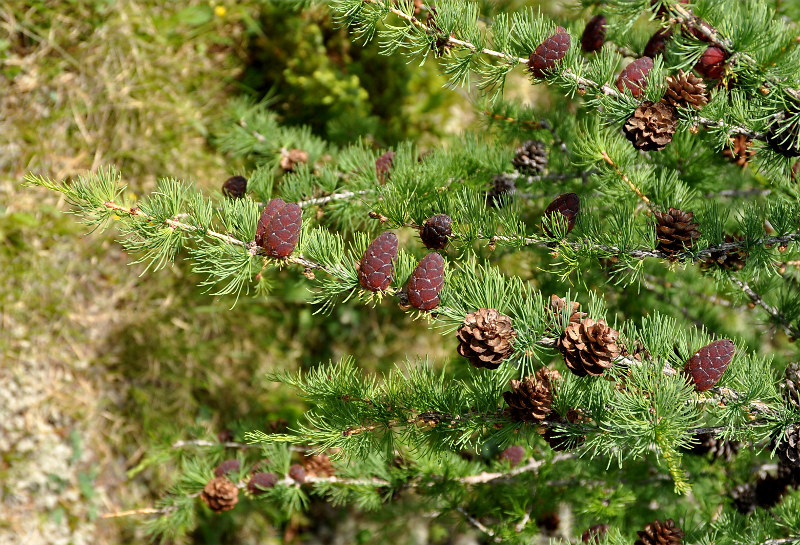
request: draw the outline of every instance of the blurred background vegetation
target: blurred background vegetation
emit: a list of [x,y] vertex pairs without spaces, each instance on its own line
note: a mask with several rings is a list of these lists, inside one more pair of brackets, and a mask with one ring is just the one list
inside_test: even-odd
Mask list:
[[[380,148],[411,138],[422,148],[459,144],[452,136],[479,125],[469,94],[447,89],[433,62],[420,67],[378,55],[378,44],[360,47],[335,25],[324,7],[295,10],[285,2],[248,0],[164,2],[153,0],[10,0],[0,8],[0,378],[0,543],[129,543],[143,539],[136,518],[104,519],[103,514],[153,504],[172,479],[171,466],[141,464],[175,439],[212,438],[229,429],[237,440],[249,429],[279,429],[295,422],[303,407],[290,393],[263,379],[267,369],[295,370],[350,353],[366,371],[385,369],[409,355],[428,355],[440,362],[453,355],[453,347],[388,303],[371,309],[357,304],[337,306],[331,317],[315,315],[302,277],[286,270],[269,299],[243,297],[232,310],[233,300],[204,294],[187,267],[177,266],[146,275],[114,241],[114,231],[88,237],[55,194],[23,187],[20,181],[28,170],[62,180],[104,165],[116,165],[134,195],[149,192],[161,176],[190,180],[212,194],[229,175],[247,172],[248,165],[217,152],[213,138],[232,100],[243,96],[268,101],[286,124],[308,124],[316,134],[341,144],[361,138]],[[398,531],[407,521],[380,521],[318,504],[306,515],[282,521],[279,514],[240,510],[206,519],[186,541],[200,543],[264,543],[277,542],[364,543],[385,537],[393,543],[467,543],[474,540],[422,519]],[[533,253],[496,255],[505,270],[536,282],[543,291],[565,292],[570,283],[538,272],[545,262]],[[630,289],[632,297],[612,295],[608,305],[624,316],[641,316],[660,296],[658,291],[640,296]],[[697,301],[694,316],[723,332],[743,325],[733,320],[721,321],[718,307]],[[537,99],[521,74],[506,94],[528,101]],[[562,2],[527,2],[557,15]],[[756,338],[763,330],[751,328],[747,336]]]

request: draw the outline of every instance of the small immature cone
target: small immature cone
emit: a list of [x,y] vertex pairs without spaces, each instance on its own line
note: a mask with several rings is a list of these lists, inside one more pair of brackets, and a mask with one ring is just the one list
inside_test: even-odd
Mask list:
[[247,179],[242,176],[233,176],[224,182],[222,189],[223,194],[227,197],[233,199],[242,198],[245,196],[247,188]]
[[602,49],[606,34],[606,25],[607,21],[605,15],[599,14],[590,19],[585,28],[581,38],[581,47],[584,52],[594,52]]
[[524,448],[518,445],[514,445],[507,448],[500,454],[499,459],[502,461],[509,461],[511,468],[515,467],[521,463],[525,458],[526,453]]
[[302,211],[299,205],[295,203],[286,203],[280,198],[270,200],[264,209],[258,222],[255,240],[256,244],[264,249],[266,254],[272,257],[281,258],[289,256],[294,250],[297,244],[302,225]]
[[690,249],[700,237],[699,226],[694,220],[693,212],[686,212],[670,207],[667,212],[653,211],[654,216],[657,220],[656,231],[658,241],[657,249],[667,254],[670,260],[674,260],[678,254]]
[[214,512],[219,513],[233,509],[238,501],[238,490],[237,485],[224,477],[216,477],[210,481],[204,488],[200,495],[202,501]]
[[686,372],[695,386],[695,390],[699,392],[705,391],[715,386],[733,358],[735,347],[732,341],[725,339],[721,339],[703,347],[690,358],[685,367]]
[[444,258],[436,252],[428,254],[422,259],[414,270],[408,282],[408,300],[412,307],[423,311],[429,311],[437,307],[440,301],[439,295],[444,285]]
[[[551,202],[546,209],[543,216],[550,218],[553,222],[555,213],[560,213],[561,217],[565,220],[567,229],[566,231],[567,235],[574,228],[580,208],[580,200],[576,193],[568,193],[561,195]],[[546,224],[543,224],[544,231],[552,238],[556,235],[548,228]]]
[[695,70],[703,76],[712,79],[720,79],[724,73],[727,60],[729,56],[727,52],[715,46],[709,46],[702,55],[695,66]]
[[230,459],[225,461],[215,468],[215,476],[218,477],[228,476],[229,474],[239,472],[241,465],[238,459]]
[[376,160],[376,173],[380,184],[383,185],[390,179],[390,173],[395,155],[394,151],[387,151]]
[[452,234],[452,218],[445,214],[437,214],[427,219],[420,229],[420,237],[424,245],[430,249],[442,249],[447,245],[449,238]]
[[376,237],[367,249],[361,261],[359,273],[359,281],[362,288],[372,291],[384,290],[390,285],[394,269],[394,261],[397,257],[398,249],[398,240],[395,234],[387,231]]
[[294,464],[290,466],[288,474],[290,478],[294,479],[297,483],[304,484],[306,477],[306,473],[305,469],[302,465],[298,464]]
[[662,55],[670,38],[671,38],[673,33],[671,29],[667,28],[662,28],[655,33],[646,44],[643,52],[643,56],[653,59],[658,55]]
[[644,56],[634,61],[629,64],[622,70],[617,79],[616,84],[619,91],[623,92],[625,88],[630,90],[634,98],[638,98],[643,92],[647,84],[647,76],[653,67],[653,60],[649,57]]
[[530,56],[528,62],[529,68],[534,77],[542,79],[547,76],[548,72],[554,68],[566,55],[569,49],[571,42],[571,38],[568,32],[562,27],[558,27],[553,34],[539,45]]
[[248,482],[247,487],[248,490],[252,495],[257,496],[264,494],[267,490],[275,486],[279,479],[275,474],[266,472],[258,472],[253,474]]
[[503,393],[503,397],[508,405],[506,413],[512,420],[528,423],[542,422],[551,412],[551,406],[553,398],[553,382],[562,378],[558,371],[543,367],[536,373],[535,377],[530,375],[521,380],[512,379],[510,382],[511,390]]

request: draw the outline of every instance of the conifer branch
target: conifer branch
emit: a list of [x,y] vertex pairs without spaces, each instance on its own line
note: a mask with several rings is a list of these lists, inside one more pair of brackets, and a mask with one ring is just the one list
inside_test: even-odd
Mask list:
[[751,300],[755,304],[759,306],[766,311],[791,339],[796,339],[800,338],[800,329],[788,321],[786,317],[775,307],[766,303],[762,297],[749,286],[747,282],[739,279],[731,274],[729,277],[732,283],[739,287]]
[[603,160],[611,166],[617,174],[636,194],[648,207],[652,209],[652,205],[650,199],[645,195],[641,191],[628,177],[620,168],[609,156],[606,151],[602,151],[601,153]]
[[484,525],[467,512],[463,507],[459,506],[456,509],[471,525],[485,534],[490,538],[492,542],[498,543],[502,543],[503,540],[500,537],[496,536],[495,532]]

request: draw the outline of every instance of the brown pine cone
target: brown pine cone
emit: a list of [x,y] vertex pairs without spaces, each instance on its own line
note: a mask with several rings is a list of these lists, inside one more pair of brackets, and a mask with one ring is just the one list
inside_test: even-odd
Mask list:
[[318,477],[329,477],[335,474],[330,458],[327,454],[320,454],[304,457],[303,462],[303,466],[307,474]]
[[515,155],[512,160],[512,164],[517,171],[525,175],[537,175],[542,173],[547,166],[548,160],[548,150],[543,142],[536,140],[528,140],[516,149]]
[[516,335],[510,318],[495,309],[482,308],[477,311],[466,315],[463,324],[456,333],[460,342],[458,353],[469,360],[473,366],[480,368],[497,369],[502,361],[512,354],[513,350],[512,342]]
[[486,194],[486,201],[488,205],[496,208],[500,208],[506,204],[513,202],[513,195],[516,191],[515,178],[509,175],[504,173],[493,177],[492,182],[492,186]]
[[730,495],[734,507],[739,513],[748,514],[754,512],[757,505],[755,494],[755,486],[751,483],[745,483],[738,485],[731,490]]
[[638,538],[633,545],[681,545],[684,534],[682,530],[676,526],[672,519],[668,519],[663,522],[657,520],[646,525],[643,531],[637,531]]
[[298,149],[285,150],[285,149],[281,151],[282,155],[280,161],[280,167],[287,172],[293,172],[298,165],[301,164],[307,163],[309,159],[308,152]]
[[242,198],[245,196],[247,188],[247,179],[242,176],[233,176],[225,181],[222,187],[222,191],[225,196],[232,199]]
[[788,403],[795,408],[800,408],[800,364],[793,362],[786,367],[784,375],[784,379],[780,385],[783,398]]
[[[719,268],[729,271],[739,271],[745,266],[746,262],[747,254],[742,247],[739,247],[727,250],[715,250],[705,256],[700,263],[701,270],[709,271],[715,268]],[[725,243],[730,243],[739,242],[744,240],[744,236],[737,236],[726,234],[724,240]]]
[[[562,298],[552,293],[548,309],[556,324],[562,325],[564,317],[564,308],[566,304],[566,298]],[[572,302],[569,316],[568,323],[579,323],[587,314],[579,311],[580,303],[576,302]]]
[[649,57],[654,59],[658,55],[662,55],[670,38],[671,38],[673,33],[671,29],[667,28],[662,28],[657,31],[650,39],[645,46],[643,52],[643,56]]
[[664,99],[673,106],[678,107],[701,109],[708,101],[706,94],[706,86],[702,79],[696,76],[692,72],[685,73],[680,69],[676,76],[670,76],[666,78],[668,86]]
[[670,207],[667,212],[653,211],[658,223],[656,229],[658,242],[657,249],[668,255],[670,259],[675,259],[676,255],[691,248],[700,236],[698,229],[699,225],[693,221],[693,212],[686,212]]
[[645,151],[658,151],[663,149],[671,142],[677,127],[677,118],[675,108],[671,105],[660,102],[654,103],[646,100],[635,110],[634,114],[624,125],[625,136],[631,141],[635,148]]
[[743,168],[747,165],[750,159],[754,156],[755,152],[750,149],[752,142],[748,137],[742,134],[739,134],[734,137],[731,137],[732,147],[727,147],[723,150],[722,154],[732,162]]
[[638,98],[645,90],[647,83],[647,77],[650,71],[653,67],[653,59],[645,56],[635,60],[626,66],[619,75],[616,82],[616,86],[620,92],[624,92],[625,88],[630,90],[634,98]]
[[777,449],[777,453],[780,460],[788,466],[793,467],[800,467],[800,423],[795,423],[790,425],[778,444]]
[[722,49],[715,46],[709,46],[701,56],[694,68],[703,76],[710,79],[720,79],[725,72],[726,64],[729,54]]
[[569,33],[562,27],[557,27],[554,33],[540,44],[529,57],[528,65],[530,70],[534,77],[539,78],[545,78],[550,71],[564,58],[568,51],[571,43],[571,38]]
[[607,21],[605,15],[598,14],[588,21],[581,37],[581,46],[583,51],[588,53],[597,51],[602,48],[606,34],[606,27]]
[[577,376],[601,376],[604,371],[612,366],[613,360],[620,355],[620,347],[617,343],[619,332],[609,326],[602,319],[596,322],[590,318],[585,318],[579,322],[568,324],[562,336],[558,341],[558,347],[565,359],[567,367]]
[[301,485],[306,481],[306,473],[305,469],[302,465],[298,464],[293,464],[289,467],[288,476]]
[[217,477],[209,481],[204,488],[200,495],[203,502],[214,512],[219,513],[233,509],[238,501],[238,490],[237,485],[224,477]]
[[503,398],[509,406],[505,413],[514,420],[527,423],[543,421],[551,411],[551,405],[553,397],[552,382],[556,380],[560,380],[561,376],[558,371],[543,367],[536,373],[535,377],[530,375],[526,377],[521,381],[513,379],[510,381],[511,391],[503,392]]

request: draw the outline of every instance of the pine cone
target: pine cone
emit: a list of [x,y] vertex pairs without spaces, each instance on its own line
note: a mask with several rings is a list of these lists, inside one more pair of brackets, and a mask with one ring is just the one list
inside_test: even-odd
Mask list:
[[646,525],[643,531],[637,531],[638,538],[633,545],[681,545],[684,534],[682,530],[676,526],[672,519],[668,519],[663,522],[657,520]]
[[421,259],[409,278],[407,291],[409,304],[418,310],[429,311],[437,307],[440,301],[439,295],[444,285],[444,258],[436,252],[431,252]]
[[[554,215],[559,212],[566,225],[566,234],[569,234],[575,225],[580,208],[580,200],[576,193],[567,193],[559,196],[549,204],[544,212],[543,217],[551,218],[550,222],[554,221]],[[543,228],[547,235],[554,238],[556,236],[543,221]]]
[[[564,308],[566,304],[566,298],[562,298],[552,293],[548,309],[557,325],[563,324],[564,312]],[[580,303],[576,302],[572,302],[568,323],[579,323],[587,314],[579,311]]]
[[612,361],[620,355],[620,348],[617,343],[619,332],[610,327],[602,319],[596,322],[590,318],[585,318],[579,322],[568,324],[562,336],[558,341],[558,347],[565,359],[567,367],[577,376],[601,376],[604,371],[612,366]]
[[236,485],[225,477],[216,477],[207,483],[200,495],[203,502],[214,512],[219,513],[233,509],[238,501],[238,489]]
[[650,39],[645,46],[643,52],[643,56],[649,57],[653,59],[658,55],[662,55],[666,47],[667,42],[671,39],[673,33],[670,28],[662,28],[657,31]]
[[[784,118],[792,112],[787,112],[782,116],[774,120],[769,126],[766,133],[767,142],[772,150],[786,157],[800,157],[800,123],[796,122],[786,121]],[[796,106],[791,109],[797,109]]]
[[795,423],[789,426],[777,447],[777,453],[780,460],[789,467],[800,467],[800,423]]
[[223,462],[215,468],[215,476],[218,477],[228,476],[230,474],[239,472],[241,465],[239,460],[235,459],[230,459]]
[[591,542],[595,543],[595,544],[599,543],[601,538],[605,535],[609,528],[610,528],[608,524],[597,524],[592,526],[581,534],[581,541],[587,544]]
[[676,112],[673,106],[661,102],[655,103],[646,100],[635,110],[634,114],[624,125],[625,136],[631,141],[635,148],[645,151],[660,151],[671,142],[677,126],[677,119]]
[[695,66],[695,69],[704,77],[711,79],[720,79],[725,72],[726,62],[729,56],[724,50],[715,46],[709,46],[702,55]]
[[463,324],[457,331],[457,336],[460,342],[458,353],[469,360],[473,366],[480,368],[497,369],[502,361],[512,354],[513,350],[512,342],[516,335],[510,318],[493,309],[482,308],[477,311],[466,315]]
[[233,176],[225,181],[222,187],[222,191],[225,196],[233,199],[242,198],[245,196],[247,188],[247,179],[242,176]]
[[247,487],[248,491],[254,496],[258,496],[266,493],[267,489],[273,488],[279,480],[275,474],[266,472],[258,472],[253,474],[248,482]]
[[305,469],[302,465],[298,464],[293,464],[289,467],[288,476],[301,485],[306,481],[306,473]]
[[359,272],[359,280],[362,288],[372,291],[385,290],[391,282],[394,271],[394,261],[397,257],[398,247],[398,240],[395,234],[387,231],[376,237],[367,249],[361,261]]
[[505,413],[511,418],[516,421],[528,423],[543,421],[551,411],[551,405],[553,397],[552,382],[561,378],[560,372],[543,367],[536,373],[535,377],[530,375],[526,377],[521,381],[513,379],[510,381],[511,391],[503,392],[503,398],[509,406]]
[[585,28],[581,38],[581,42],[582,50],[588,53],[597,51],[602,48],[606,34],[606,27],[607,21],[605,15],[599,14],[590,19]]
[[786,483],[787,487],[794,489],[800,488],[800,467],[788,465],[781,460],[779,459],[777,477]]
[[755,485],[751,483],[744,483],[739,485],[738,485],[731,490],[730,494],[734,508],[739,512],[743,514],[749,514],[755,511],[757,505],[755,489]]
[[718,381],[727,368],[733,357],[735,350],[735,346],[733,342],[727,339],[720,339],[701,348],[689,359],[684,369],[695,386],[695,391],[700,392],[705,391],[713,387]]
[[488,191],[486,196],[487,204],[495,208],[501,208],[504,204],[513,202],[513,195],[516,189],[515,178],[503,173],[493,177],[492,182],[492,188]]
[[800,364],[793,362],[786,367],[784,375],[784,379],[780,386],[784,400],[795,408],[800,408]]
[[634,98],[638,98],[643,92],[647,85],[647,76],[653,67],[653,59],[645,56],[635,60],[626,66],[619,75],[616,82],[616,86],[620,92],[624,92],[625,88],[630,90]]
[[525,175],[534,175],[541,174],[546,168],[548,161],[548,150],[543,142],[536,140],[529,140],[524,142],[521,146],[517,148],[514,158],[512,160],[512,164],[516,170]]
[[542,79],[546,77],[549,71],[553,69],[560,60],[564,58],[569,49],[571,42],[571,37],[563,27],[557,27],[553,35],[542,42],[531,54],[528,62],[529,68],[534,77]]
[[665,101],[675,107],[692,107],[696,109],[701,109],[708,101],[706,94],[706,86],[702,79],[691,73],[685,73],[681,69],[676,76],[670,76],[666,78],[668,86],[665,96]]
[[301,164],[307,163],[309,159],[308,152],[298,149],[285,150],[282,150],[282,156],[280,160],[280,167],[287,172],[293,172],[298,165]]
[[321,477],[329,477],[334,475],[334,469],[331,463],[330,457],[325,453],[304,457],[303,464],[306,473],[312,476]]
[[286,203],[279,197],[268,202],[263,211],[258,222],[255,240],[256,244],[264,249],[266,254],[272,257],[279,258],[287,257],[293,252],[297,244],[302,225],[302,211],[299,205],[295,203]]
[[676,259],[676,255],[691,248],[700,236],[698,229],[699,225],[693,222],[693,212],[686,212],[670,207],[667,212],[653,211],[657,221],[656,231],[658,240],[657,249],[667,254],[671,260]]
[[[727,250],[715,250],[705,256],[700,263],[701,270],[709,271],[715,268],[719,268],[729,271],[739,271],[745,266],[746,262],[747,254],[742,247],[739,247]],[[724,242],[728,243],[741,242],[745,238],[741,236],[725,235]]]
[[512,468],[517,466],[524,460],[526,455],[525,450],[523,447],[516,445],[507,447],[500,455],[499,458],[500,461],[508,461]]
[[733,440],[726,440],[717,436],[712,433],[703,433],[696,436],[699,441],[691,450],[692,453],[698,455],[712,454],[712,462],[721,459],[727,462],[733,461],[741,446],[741,442]]
[[740,134],[730,138],[732,145],[731,149],[727,147],[723,150],[722,154],[732,162],[743,168],[747,165],[750,159],[754,156],[755,152],[750,149],[752,142],[748,137],[742,134]]
[[447,245],[449,238],[452,234],[452,218],[445,214],[438,214],[426,220],[426,221],[420,229],[420,237],[424,245],[430,249],[442,249]]
[[394,151],[387,151],[380,156],[376,161],[376,172],[379,183],[383,186],[390,178],[390,173],[395,155]]

